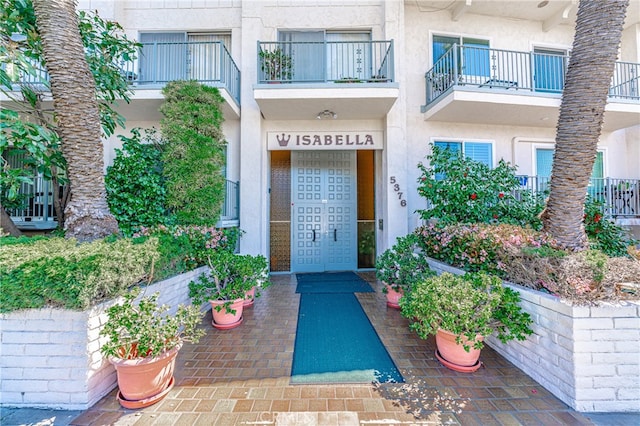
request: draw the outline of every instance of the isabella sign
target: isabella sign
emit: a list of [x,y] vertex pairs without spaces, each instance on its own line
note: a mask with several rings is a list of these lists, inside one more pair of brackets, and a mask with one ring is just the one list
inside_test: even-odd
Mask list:
[[376,150],[383,149],[383,133],[380,131],[364,131],[360,132],[267,132],[267,142],[269,150],[366,150]]

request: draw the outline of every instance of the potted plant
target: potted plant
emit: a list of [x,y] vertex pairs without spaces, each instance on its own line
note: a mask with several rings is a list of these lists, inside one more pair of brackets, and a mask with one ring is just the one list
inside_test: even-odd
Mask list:
[[395,245],[388,249],[379,256],[376,262],[376,277],[384,283],[383,291],[387,298],[387,306],[398,309],[400,306],[398,302],[405,292],[409,292],[415,283],[436,274],[430,269],[426,256],[421,255],[418,251],[418,237],[414,234],[408,234],[408,235],[398,238]]
[[512,339],[523,340],[532,333],[530,326],[532,321],[528,313],[523,312],[519,305],[520,297],[518,293],[503,285],[500,278],[482,272],[478,273],[468,273],[462,276],[446,273],[428,278],[415,284],[411,292],[400,300],[402,315],[412,321],[410,328],[425,340],[429,335],[436,335],[437,358],[447,367],[457,371],[470,372],[476,371],[480,367],[479,356],[484,343],[483,338],[497,331],[497,338],[504,343]]
[[107,311],[108,319],[99,335],[108,336],[108,341],[101,346],[101,351],[115,367],[119,389],[118,400],[123,407],[130,408],[141,408],[160,401],[173,386],[173,373],[177,354],[184,342],[196,342],[204,335],[204,331],[197,328],[201,321],[203,314],[197,307],[180,305],[174,315],[168,314],[169,306],[157,304],[159,293],[142,297],[136,302],[141,290],[137,287],[125,295],[123,303],[111,306]]
[[290,80],[292,77],[292,70],[293,64],[292,57],[284,52],[279,46],[273,50],[261,50],[259,54],[261,63],[261,70],[263,73],[263,79],[269,82],[279,82],[285,80]]
[[239,326],[243,321],[242,315],[245,300],[254,288],[265,288],[269,283],[267,276],[268,271],[266,259],[262,256],[241,255],[232,253],[227,250],[216,250],[206,258],[209,270],[200,275],[196,281],[189,282],[189,294],[194,304],[200,305],[208,301],[211,305],[213,318],[212,325],[219,329],[229,329]]
[[358,252],[358,268],[370,268],[375,266],[375,249],[376,245],[375,236],[375,232],[372,226],[368,226],[368,224],[363,224],[362,228],[359,223]]

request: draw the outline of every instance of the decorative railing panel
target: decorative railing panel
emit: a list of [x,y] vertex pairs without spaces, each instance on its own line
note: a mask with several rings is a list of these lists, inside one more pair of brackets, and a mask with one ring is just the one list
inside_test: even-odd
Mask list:
[[333,82],[337,83],[388,82],[394,81],[393,50],[393,41],[326,41],[322,42],[258,42],[258,83],[322,83]]

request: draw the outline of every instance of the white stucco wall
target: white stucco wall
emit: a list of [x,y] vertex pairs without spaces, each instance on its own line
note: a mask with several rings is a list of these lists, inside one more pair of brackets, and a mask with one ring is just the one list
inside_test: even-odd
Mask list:
[[[417,195],[418,164],[428,153],[428,144],[435,138],[490,141],[493,145],[494,163],[502,158],[517,165],[520,174],[535,174],[533,145],[554,141],[556,124],[552,118],[536,127],[501,125],[467,124],[464,116],[456,123],[426,121],[419,108],[426,103],[424,74],[432,65],[432,36],[436,34],[475,37],[490,40],[490,47],[529,52],[535,47],[570,49],[574,37],[571,25],[558,25],[544,32],[541,22],[503,18],[465,13],[455,22],[450,11],[427,11],[415,2],[396,0],[350,0],[337,2],[329,0],[258,0],[252,1],[232,0],[118,1],[82,0],[80,8],[96,9],[121,23],[129,36],[136,38],[141,31],[231,32],[231,56],[241,70],[241,117],[225,123],[225,134],[230,141],[228,178],[241,181],[241,226],[246,232],[241,243],[241,252],[268,254],[269,226],[269,153],[264,145],[268,131],[383,130],[385,139],[385,150],[376,153],[376,219],[384,220],[384,229],[378,231],[378,251],[383,250],[419,223],[415,210],[423,208],[426,202]],[[395,79],[399,86],[399,97],[385,118],[373,120],[291,120],[271,121],[263,119],[252,90],[257,81],[257,41],[275,41],[279,30],[324,30],[371,30],[373,40],[394,40]],[[638,128],[603,133],[598,146],[605,151],[605,174],[619,178],[639,178],[640,150],[640,132]],[[621,59],[628,61],[638,61],[640,25],[635,24],[625,28],[621,49]],[[394,176],[406,195],[407,207],[400,207],[389,183],[390,176]],[[127,126],[157,124],[160,115],[141,123],[135,106],[124,110],[132,117]],[[105,163],[111,164],[118,141],[112,137],[105,145]],[[148,101],[142,108],[158,108]],[[135,97],[144,97],[146,92],[140,89]]]

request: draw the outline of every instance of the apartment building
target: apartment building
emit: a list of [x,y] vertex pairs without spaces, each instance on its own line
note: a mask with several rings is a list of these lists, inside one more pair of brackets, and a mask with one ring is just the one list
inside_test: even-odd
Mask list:
[[[89,0],[80,2],[79,8],[99,11],[102,17],[120,22],[128,35],[144,44],[137,60],[123,66],[134,91],[132,103],[118,106],[127,119],[127,128],[159,126],[162,85],[174,79],[193,79],[219,87],[224,98],[224,132],[228,142],[226,174],[229,188],[223,226],[239,225],[245,232],[240,245],[241,252],[267,255],[272,271],[311,272],[373,267],[374,257],[421,223],[415,211],[425,207],[425,200],[417,195],[418,163],[428,155],[430,144],[448,146],[493,167],[501,158],[517,165],[523,188],[542,190],[549,181],[555,134],[565,74],[573,39],[577,1],[401,0]],[[633,221],[640,217],[640,2],[632,0],[612,83],[590,191],[609,203],[611,214],[620,220]],[[112,162],[120,141],[115,137],[105,141],[105,167]]]

